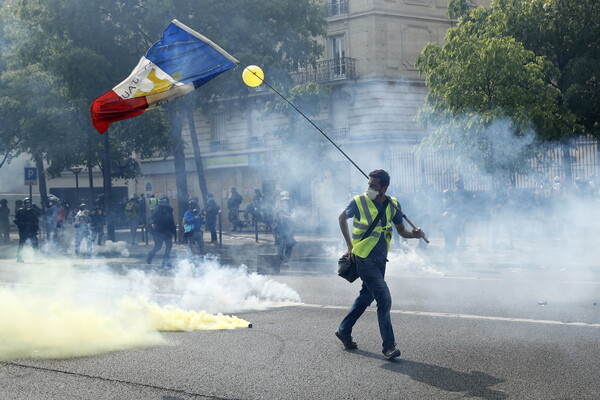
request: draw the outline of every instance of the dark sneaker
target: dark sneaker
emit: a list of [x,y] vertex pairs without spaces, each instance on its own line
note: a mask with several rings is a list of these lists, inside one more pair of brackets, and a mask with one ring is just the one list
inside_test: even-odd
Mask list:
[[339,331],[336,331],[335,334],[338,339],[343,343],[345,349],[348,350],[354,350],[358,348],[356,342],[353,341],[351,336],[345,337],[340,334]]
[[400,356],[401,355],[401,351],[398,349],[394,348],[383,350],[384,357],[388,360],[392,360]]

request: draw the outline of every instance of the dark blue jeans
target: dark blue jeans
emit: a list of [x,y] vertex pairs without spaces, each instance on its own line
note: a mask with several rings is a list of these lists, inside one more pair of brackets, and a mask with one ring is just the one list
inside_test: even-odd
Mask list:
[[169,258],[173,243],[173,235],[169,232],[154,232],[153,236],[155,242],[154,246],[150,251],[147,257],[147,263],[150,264],[154,256],[161,248],[164,242],[165,246],[165,251],[163,256],[162,265],[166,266]]
[[369,305],[375,300],[377,305],[377,313],[380,333],[383,341],[382,346],[384,350],[395,347],[395,339],[391,322],[390,313],[392,301],[389,289],[384,279],[386,264],[386,260],[378,260],[356,257],[358,275],[363,282],[359,295],[338,328],[341,335],[346,336],[351,336],[353,327]]

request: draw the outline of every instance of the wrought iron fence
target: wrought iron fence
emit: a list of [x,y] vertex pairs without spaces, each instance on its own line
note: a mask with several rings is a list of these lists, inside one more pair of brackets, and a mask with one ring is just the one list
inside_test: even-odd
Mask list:
[[355,59],[346,57],[340,58],[320,61],[313,67],[306,68],[293,74],[292,77],[295,84],[302,84],[310,82],[320,83],[346,79],[350,79],[355,77]]
[[253,136],[249,136],[247,139],[247,144],[248,148],[255,148],[264,147],[265,145],[264,139],[261,137]]
[[[478,191],[490,190],[493,183],[489,177],[481,173],[472,165],[465,163],[458,166],[455,159],[441,151],[429,153],[417,152],[414,145],[404,147],[394,147],[385,151],[384,156],[385,164],[400,189],[403,193],[415,193],[421,185],[427,185],[439,192],[454,187],[454,182],[459,174],[463,179],[467,190]],[[566,152],[560,147],[549,148],[543,160],[531,160],[531,172],[526,175],[514,174],[515,188],[534,188],[537,182],[544,180],[550,181],[557,175],[562,182],[567,178],[566,171],[571,171],[572,179],[579,177],[584,180],[597,179],[600,175],[600,146],[596,139],[589,137],[582,137],[572,141]]]
[[341,129],[332,129],[328,131],[328,135],[331,139],[336,140],[343,140],[348,138],[349,134],[349,129],[345,128]]

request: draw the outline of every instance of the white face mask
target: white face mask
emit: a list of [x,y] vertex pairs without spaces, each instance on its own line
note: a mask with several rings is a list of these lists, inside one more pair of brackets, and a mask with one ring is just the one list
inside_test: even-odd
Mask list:
[[380,193],[371,188],[367,188],[366,192],[365,193],[371,200],[375,200],[375,199],[379,194]]

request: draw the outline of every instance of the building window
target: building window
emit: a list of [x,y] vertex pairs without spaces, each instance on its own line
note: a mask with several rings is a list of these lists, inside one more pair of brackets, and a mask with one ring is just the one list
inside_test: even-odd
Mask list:
[[212,141],[220,142],[225,140],[225,117],[224,113],[217,113],[212,115],[211,124],[211,135]]
[[262,131],[261,130],[262,126],[261,121],[261,112],[257,109],[252,109],[249,116],[250,136],[254,137],[258,137],[261,136]]
[[349,102],[347,97],[343,95],[332,96],[332,101],[330,109],[330,119],[331,125],[330,136],[335,140],[344,140],[348,138],[349,131],[348,127],[349,111]]
[[329,17],[348,13],[348,0],[329,0],[327,4],[327,16],[330,16]]
[[333,61],[332,68],[333,66],[333,77],[341,77],[345,76],[346,70],[346,54],[345,35],[336,35],[329,38],[330,57]]
[[349,102],[345,97],[337,96],[332,99],[331,112],[331,123],[333,129],[348,129],[349,106]]

